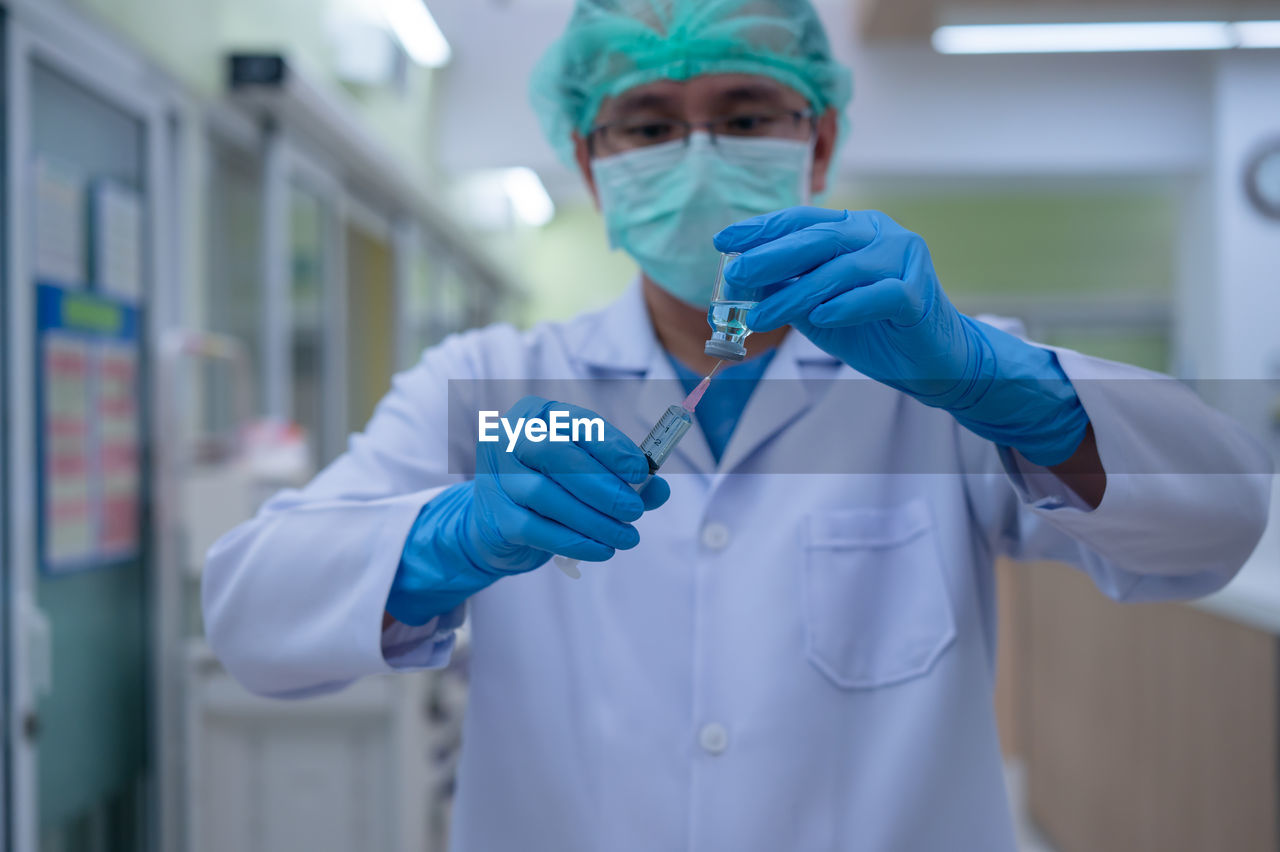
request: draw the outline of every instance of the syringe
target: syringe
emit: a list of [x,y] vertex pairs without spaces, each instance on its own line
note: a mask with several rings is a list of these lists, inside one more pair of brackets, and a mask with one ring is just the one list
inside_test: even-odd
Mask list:
[[[693,424],[693,412],[704,394],[712,377],[723,362],[718,360],[713,368],[681,403],[670,405],[638,446],[648,459],[649,475],[643,482],[631,486],[637,491],[643,490],[653,475],[660,469],[676,446]],[[576,579],[581,576],[578,566],[579,560],[557,554],[553,560],[567,576]]]
[[[656,473],[692,425],[693,421],[691,411],[678,404],[672,404],[663,414],[639,446],[648,460],[650,477]],[[648,480],[636,486],[637,490],[642,489]]]

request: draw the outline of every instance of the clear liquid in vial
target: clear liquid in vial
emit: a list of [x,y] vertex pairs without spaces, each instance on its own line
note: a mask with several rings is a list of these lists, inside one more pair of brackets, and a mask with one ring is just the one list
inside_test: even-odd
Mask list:
[[735,342],[742,340],[751,332],[745,321],[749,312],[757,303],[756,301],[716,301],[711,303],[708,313],[708,319],[714,331]]

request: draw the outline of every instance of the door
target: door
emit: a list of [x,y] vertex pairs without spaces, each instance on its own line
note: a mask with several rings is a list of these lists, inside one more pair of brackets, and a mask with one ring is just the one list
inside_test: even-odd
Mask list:
[[[36,604],[49,620],[51,688],[39,701],[38,809],[42,851],[94,849],[103,837],[108,849],[140,849],[142,801],[147,755],[146,555],[135,549],[120,561],[105,552],[72,571],[56,570],[42,558],[36,578]],[[149,189],[143,171],[146,147],[143,122],[105,101],[53,66],[37,61],[31,65],[32,151],[37,162],[67,171],[61,178],[86,189],[100,181],[110,181],[139,201]],[[92,272],[81,282],[52,282],[52,286],[96,290]],[[53,536],[53,522],[46,518],[40,523],[46,537]],[[53,443],[42,423],[37,443]],[[45,279],[41,270],[35,270],[27,284]],[[140,527],[119,532],[140,539]],[[103,458],[86,457],[86,466],[102,464]],[[38,377],[48,394],[51,376]],[[135,337],[132,342],[135,357],[142,344]],[[145,473],[137,472],[136,482],[144,481]],[[131,250],[140,255],[141,244]]]
[[371,210],[356,214],[363,206],[349,200],[345,242],[347,266],[346,299],[346,319],[348,342],[346,433],[361,430],[369,420],[377,403],[389,390],[391,377],[395,369],[397,330],[396,258],[390,224]]
[[332,214],[324,197],[303,184],[291,183],[289,199],[289,255],[290,261],[288,334],[291,393],[289,414],[306,432],[314,463],[319,468],[331,458],[335,439],[327,410],[332,404],[329,398],[334,385],[331,380],[330,353],[335,337],[332,332],[334,319],[326,309],[334,276],[327,238]]
[[7,588],[15,647],[8,699],[14,794],[10,848],[46,852],[111,852],[146,849],[152,820],[151,592],[154,563],[150,535],[147,356],[164,199],[162,98],[148,88],[141,66],[74,26],[61,30],[58,16],[44,10],[12,21],[7,36],[7,227],[6,408],[11,411],[7,441],[9,526]]
[[295,422],[305,430],[314,467],[321,467],[339,454],[345,438],[345,333],[343,288],[344,236],[341,187],[332,164],[307,154],[282,132],[271,130],[264,141],[262,203],[264,219],[262,254],[266,322],[263,361],[266,414]]
[[[204,323],[210,331],[234,339],[243,347],[255,388],[250,413],[256,418],[266,411],[265,392],[261,375],[266,334],[262,277],[262,164],[252,138],[248,144],[238,144],[214,132],[209,138],[208,186],[208,249],[206,259],[207,282],[204,309]],[[200,402],[199,432],[206,435],[224,434],[245,424],[234,422],[236,410],[235,391],[225,370],[214,372],[207,365],[200,384],[206,394]]]

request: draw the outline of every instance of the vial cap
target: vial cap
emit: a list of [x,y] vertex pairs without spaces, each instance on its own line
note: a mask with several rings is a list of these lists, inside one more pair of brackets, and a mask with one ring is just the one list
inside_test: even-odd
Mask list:
[[704,353],[709,356],[729,361],[743,361],[746,356],[746,349],[742,343],[726,340],[710,339],[705,342]]

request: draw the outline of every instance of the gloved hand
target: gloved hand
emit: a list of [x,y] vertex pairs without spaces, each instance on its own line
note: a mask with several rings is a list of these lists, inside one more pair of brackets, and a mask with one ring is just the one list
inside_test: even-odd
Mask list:
[[744,252],[725,272],[730,287],[774,287],[748,315],[748,326],[759,333],[790,324],[821,348],[867,376],[909,394],[925,404],[949,410],[964,426],[985,438],[1020,451],[1029,461],[1046,466],[1066,461],[1080,445],[1089,422],[1076,393],[1053,353],[957,312],[940,287],[925,242],[880,212],[796,207],[738,222],[715,235],[718,250]]
[[[448,488],[423,508],[408,536],[385,608],[399,622],[417,626],[456,607],[465,599],[505,575],[533,570],[558,553],[583,561],[606,561],[618,550],[636,547],[640,537],[632,523],[646,511],[663,505],[671,494],[664,479],[654,476],[640,493],[633,488],[649,475],[647,459],[633,441],[606,422],[604,441],[530,442],[522,432],[512,452],[506,452],[506,441],[477,443],[475,479]],[[551,409],[567,411],[570,417],[599,417],[586,408],[527,396],[506,412],[507,419],[543,419]]]

